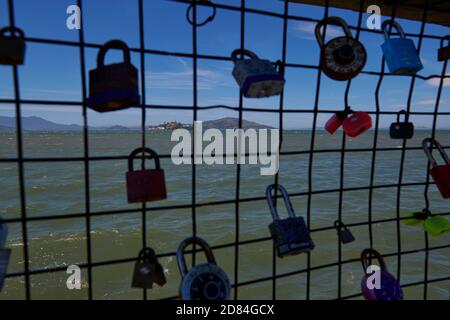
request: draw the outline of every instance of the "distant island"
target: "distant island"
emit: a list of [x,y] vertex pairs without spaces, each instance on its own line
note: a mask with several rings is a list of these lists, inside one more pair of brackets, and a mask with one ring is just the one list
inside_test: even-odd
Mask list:
[[[65,125],[67,124],[60,124],[35,116],[31,116],[29,117],[22,117],[22,130],[27,131],[82,131],[83,127],[76,124]],[[212,128],[223,130],[237,128],[239,127],[239,118],[226,117],[215,120],[204,121],[202,125],[204,130]],[[147,129],[153,131],[159,131],[179,129],[179,128],[192,129],[192,124],[188,124],[175,121],[160,123],[162,124],[148,126]],[[16,125],[16,118],[14,117],[0,116],[0,131],[15,131]],[[112,125],[114,126],[102,127],[89,127],[90,130],[99,131],[137,131],[142,129],[139,127],[129,127],[118,125]],[[272,127],[250,121],[242,120],[242,128],[246,129],[250,128],[259,129]]]

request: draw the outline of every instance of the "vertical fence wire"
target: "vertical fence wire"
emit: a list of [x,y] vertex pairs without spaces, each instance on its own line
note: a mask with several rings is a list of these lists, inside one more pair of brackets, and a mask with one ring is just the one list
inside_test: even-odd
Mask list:
[[[17,66],[12,66],[13,76],[13,81],[15,104],[16,131],[18,166],[19,188],[20,200],[21,222],[23,247],[23,251],[25,278],[24,284],[26,289],[25,296],[27,300],[31,298],[29,267],[29,257],[28,238],[27,223],[26,221],[27,217],[24,170],[23,155],[23,138],[22,131],[20,95],[19,75]],[[8,0],[8,10],[10,27],[15,28],[15,23],[13,0]]]
[[80,57],[81,77],[82,99],[83,103],[82,107],[83,115],[83,153],[85,188],[85,201],[86,223],[86,234],[88,274],[88,298],[93,299],[92,263],[92,243],[91,239],[90,200],[90,174],[89,151],[89,139],[88,116],[87,103],[86,105],[87,95],[87,87],[86,72],[84,38],[84,34],[83,29],[84,21],[82,13],[83,11],[82,0],[77,0],[77,4],[80,9],[81,19],[81,27],[78,32],[80,47]]
[[[317,118],[319,110],[319,106],[320,92],[322,71],[320,67],[317,70],[317,77],[315,95],[314,105],[313,112],[313,121],[312,126],[310,147],[309,151],[308,172],[308,188],[307,211],[307,225],[311,227],[311,218],[312,196],[312,190],[313,192],[312,183],[313,161],[315,141],[315,137],[317,124]],[[306,287],[306,300],[310,300],[311,265],[311,254],[309,251],[307,254],[307,264]],[[329,8],[329,0],[324,0],[324,13],[323,17],[324,19],[328,18]],[[323,28],[323,39],[325,39],[327,30],[327,25],[325,24]],[[320,57],[318,57],[319,63],[320,65]]]
[[[146,102],[146,80],[145,51],[145,44],[144,21],[144,17],[143,0],[139,0],[138,6],[139,24],[139,29],[140,61],[141,67],[140,71],[141,83],[141,142],[143,150],[145,149],[146,145],[146,110],[145,106]],[[147,247],[147,224],[146,213],[146,204],[145,201],[142,205],[142,212],[141,216],[142,222],[142,244],[143,248]],[[143,299],[147,301],[147,289],[143,289]],[[142,152],[142,167],[144,167],[145,156],[145,152]]]

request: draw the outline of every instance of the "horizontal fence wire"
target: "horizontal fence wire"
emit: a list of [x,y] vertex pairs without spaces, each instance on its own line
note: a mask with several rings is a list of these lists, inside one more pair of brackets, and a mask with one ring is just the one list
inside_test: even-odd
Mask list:
[[[424,285],[424,299],[428,299],[427,288],[430,283],[450,280],[450,276],[430,279],[428,275],[429,251],[448,249],[450,245],[430,246],[426,233],[424,248],[404,251],[401,246],[400,222],[406,218],[400,217],[400,206],[402,187],[424,187],[424,193],[428,209],[429,186],[433,184],[426,169],[424,182],[404,183],[403,179],[404,163],[406,151],[423,150],[419,147],[408,147],[405,139],[401,148],[382,147],[378,145],[380,115],[396,115],[397,111],[381,111],[379,99],[381,85],[385,77],[409,77],[411,81],[407,105],[407,115],[433,116],[432,138],[435,137],[437,117],[450,115],[450,112],[439,111],[439,105],[445,80],[450,78],[446,71],[448,62],[444,62],[441,74],[423,75],[396,75],[385,72],[385,60],[381,61],[380,71],[365,70],[360,73],[379,77],[375,94],[376,110],[367,112],[376,116],[372,148],[347,148],[345,135],[342,134],[342,147],[334,149],[317,149],[315,145],[315,135],[321,129],[317,127],[318,114],[331,114],[337,112],[331,108],[319,108],[320,88],[322,73],[320,66],[286,62],[287,44],[287,26],[289,21],[320,22],[318,19],[289,14],[289,2],[285,0],[283,13],[279,13],[247,7],[245,0],[240,0],[240,6],[235,5],[214,3],[217,11],[224,10],[234,11],[240,13],[240,48],[245,49],[245,23],[247,14],[267,16],[283,20],[283,39],[281,63],[284,68],[316,69],[318,75],[314,103],[310,108],[286,108],[282,92],[278,108],[264,109],[244,106],[243,96],[240,92],[238,106],[215,105],[202,107],[198,103],[198,77],[197,70],[198,60],[232,61],[229,56],[207,55],[199,53],[197,47],[197,7],[208,5],[201,1],[179,0],[167,0],[184,6],[192,5],[192,52],[172,52],[146,48],[144,29],[145,14],[143,0],[138,0],[139,32],[139,47],[131,47],[130,51],[139,53],[140,60],[141,90],[142,104],[136,107],[141,109],[141,145],[146,148],[146,111],[156,109],[193,111],[192,121],[198,121],[198,111],[220,109],[236,111],[239,115],[238,127],[242,128],[244,111],[271,113],[277,113],[279,117],[280,141],[280,162],[283,156],[308,154],[308,188],[306,192],[291,193],[291,197],[307,196],[307,224],[311,225],[311,200],[313,195],[339,193],[339,209],[336,218],[341,219],[344,192],[369,190],[368,221],[346,224],[350,227],[367,226],[371,249],[373,245],[372,225],[395,221],[398,247],[396,251],[382,255],[384,257],[397,257],[397,277],[400,281],[401,257],[415,253],[426,252],[424,280],[402,284],[402,288]],[[311,267],[310,253],[307,254],[307,268],[279,274],[276,269],[276,252],[273,246],[272,271],[270,275],[249,281],[239,281],[239,250],[241,246],[273,240],[269,237],[240,240],[240,204],[248,202],[265,201],[266,197],[241,197],[241,166],[237,164],[236,173],[235,198],[226,200],[202,202],[196,200],[196,165],[192,160],[192,179],[191,202],[179,205],[147,207],[144,203],[141,207],[99,211],[90,209],[90,162],[97,161],[128,160],[128,155],[102,156],[90,156],[89,151],[89,136],[93,130],[88,125],[85,50],[89,48],[100,48],[102,44],[84,42],[83,26],[78,32],[78,41],[25,37],[26,42],[63,46],[79,47],[80,55],[82,101],[21,99],[18,68],[13,66],[14,99],[0,98],[0,104],[15,104],[17,157],[0,158],[0,163],[18,163],[20,217],[4,219],[4,223],[20,223],[21,227],[23,247],[24,271],[7,274],[5,278],[24,277],[25,297],[31,299],[30,275],[66,271],[65,265],[40,269],[30,269],[27,223],[35,221],[57,220],[75,218],[84,218],[86,223],[87,251],[86,263],[79,264],[79,268],[88,270],[88,298],[93,299],[92,269],[96,267],[134,262],[138,257],[92,262],[91,218],[97,216],[142,213],[142,246],[147,247],[147,214],[152,212],[179,209],[190,209],[192,214],[192,236],[197,236],[197,208],[233,204],[235,209],[235,241],[210,247],[214,250],[234,248],[234,277],[232,284],[235,299],[239,299],[238,288],[262,282],[272,282],[272,299],[277,297],[277,280],[306,273],[306,299],[310,299],[311,284],[310,275],[312,271],[338,266],[338,299],[351,299],[361,297],[361,293],[344,296],[341,291],[342,265],[360,261],[357,259],[342,260],[341,243],[338,248],[338,261]],[[24,157],[23,130],[21,120],[21,109],[23,105],[60,105],[81,107],[83,116],[83,157]],[[27,215],[24,168],[24,164],[36,162],[83,162],[85,208],[83,212],[70,214],[31,216]],[[155,55],[191,58],[193,62],[193,105],[174,105],[146,104],[146,89],[145,70],[147,55]],[[313,117],[310,147],[304,150],[286,151],[281,150],[283,139],[283,114],[310,113]],[[340,179],[339,188],[319,190],[312,189],[314,155],[322,153],[340,153]],[[370,185],[348,188],[344,187],[344,173],[345,155],[356,152],[371,152]],[[400,152],[401,156],[398,184],[374,184],[376,154],[383,151]],[[438,78],[440,82],[434,112],[422,112],[409,110],[416,80],[425,81]],[[372,213],[374,189],[396,189],[396,217],[387,219],[375,219]],[[442,37],[425,33],[429,0],[423,8],[420,33],[404,33],[407,37],[418,38],[420,52],[423,39],[442,39]],[[380,30],[362,27],[362,14],[368,1],[360,0],[360,8],[357,25],[350,25],[350,30],[356,30],[358,39],[361,32],[382,34]],[[10,27],[16,26],[14,16],[14,0],[7,0]],[[314,233],[335,229],[335,225],[321,228],[312,228],[309,232]],[[324,18],[329,16],[329,0],[323,0]],[[192,254],[192,264],[195,264],[195,254],[201,250],[195,247],[185,252]],[[345,94],[345,103],[347,107],[351,83],[349,79]],[[173,257],[177,252],[158,253],[157,257]],[[392,19],[396,19],[397,1],[393,1]],[[83,0],[77,0],[77,4],[83,13]],[[450,212],[440,212],[433,215],[450,216]],[[172,155],[162,154],[159,158],[168,159]],[[277,172],[273,182],[278,184],[279,176]],[[178,299],[177,294],[163,299]],[[147,291],[143,289],[143,299],[147,299]],[[216,154],[225,158],[229,154]],[[282,196],[276,194],[275,201]],[[402,5],[409,5],[403,0]],[[247,152],[245,156],[253,155]]]

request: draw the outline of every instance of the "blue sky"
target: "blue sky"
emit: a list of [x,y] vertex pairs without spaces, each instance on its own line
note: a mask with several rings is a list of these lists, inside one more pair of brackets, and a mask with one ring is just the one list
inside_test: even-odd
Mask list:
[[[79,49],[75,47],[27,42],[26,63],[19,71],[22,99],[35,99],[81,101],[81,83],[79,63]],[[139,47],[138,0],[85,0],[83,9],[85,42],[101,44],[112,39],[121,39],[131,47]],[[158,55],[146,54],[146,104],[175,105],[193,105],[193,70],[192,59]],[[187,5],[164,0],[145,0],[144,5],[146,48],[187,53],[192,52],[192,29],[184,17]],[[75,0],[15,0],[16,25],[24,30],[27,37],[45,38],[78,41],[78,31],[66,29],[66,9]],[[238,106],[239,90],[231,74],[233,66],[232,62],[198,59],[198,106],[222,104],[233,106]],[[215,21],[198,29],[198,53],[225,56],[240,46],[240,12],[218,9]],[[245,46],[262,57],[273,61],[281,59],[283,19],[246,13]],[[288,24],[287,43],[287,63],[318,65],[319,49],[314,36],[314,23],[291,20]],[[314,104],[317,70],[311,69],[287,68],[284,108],[312,108]],[[381,110],[396,111],[406,107],[411,79],[407,77],[385,77],[381,90]],[[82,123],[81,106],[66,106],[22,105],[23,116],[37,116],[60,123]],[[350,94],[350,104],[356,110],[374,110],[377,76],[359,75],[352,83]],[[91,126],[116,125],[139,126],[141,113],[136,108],[105,114],[88,111],[88,121]],[[336,82],[322,75],[322,80],[319,109],[343,109],[346,82]],[[425,81],[417,79],[412,102],[412,111],[433,111],[437,94],[438,80]],[[365,71],[380,71],[383,37],[379,34],[362,32],[360,38],[368,52],[368,60]],[[440,40],[424,39],[421,56],[424,66],[421,75],[441,74],[443,63],[435,61]],[[192,111],[155,109],[147,111],[147,125],[173,120],[192,122]],[[284,115],[285,128],[310,128],[313,115],[303,113]],[[0,98],[13,98],[11,67],[0,66]],[[316,18],[323,17],[323,8],[291,3],[289,7],[289,14]],[[276,0],[246,0],[246,6],[283,13],[284,2]],[[279,117],[273,113],[244,112],[244,119],[277,126]],[[244,99],[244,106],[265,109],[279,107],[279,97],[261,99]],[[237,117],[237,112],[221,110],[210,110],[198,112],[199,120],[215,119],[226,116]],[[329,14],[342,17],[350,24],[357,25],[358,13],[330,8]],[[450,111],[449,80],[443,91],[440,111]],[[416,33],[420,32],[420,23],[398,19],[406,32]],[[94,68],[98,49],[87,48],[86,52],[87,70]],[[441,36],[450,33],[450,29],[428,24],[424,32]],[[8,24],[6,0],[0,0],[0,27]],[[419,126],[431,126],[432,116],[412,116],[411,120]],[[14,116],[14,105],[0,104],[0,115]],[[438,122],[438,128],[450,127],[450,116],[440,116]],[[121,56],[116,52],[107,54],[107,62],[117,62]],[[382,126],[387,126],[394,120],[394,116],[382,116],[381,121]],[[139,54],[132,53],[132,61],[137,68],[141,68]],[[226,3],[239,6],[241,0],[214,0],[218,3]],[[339,28],[330,28],[328,38],[340,35]],[[198,15],[203,18],[209,14],[208,8],[201,8]],[[319,115],[319,125],[323,125],[329,115]]]

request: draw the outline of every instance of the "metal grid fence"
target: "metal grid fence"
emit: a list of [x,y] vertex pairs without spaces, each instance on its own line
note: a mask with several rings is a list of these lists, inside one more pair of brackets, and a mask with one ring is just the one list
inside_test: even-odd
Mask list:
[[[225,109],[237,111],[239,115],[239,128],[242,128],[243,111],[271,112],[279,115],[280,143],[280,156],[305,154],[309,156],[308,173],[308,192],[292,193],[292,197],[307,196],[307,225],[311,223],[311,199],[314,194],[339,193],[338,219],[341,221],[344,193],[349,191],[368,190],[370,197],[366,222],[347,224],[351,226],[367,226],[371,249],[373,245],[372,224],[377,223],[396,222],[398,246],[395,252],[383,254],[383,257],[398,257],[396,277],[400,280],[401,256],[425,251],[424,272],[423,281],[402,284],[402,288],[423,285],[423,298],[428,299],[428,283],[450,280],[450,276],[430,279],[428,275],[429,251],[450,248],[450,244],[430,247],[427,234],[425,234],[424,248],[419,250],[402,250],[400,243],[400,208],[401,189],[408,186],[423,187],[426,207],[429,207],[428,193],[431,182],[427,170],[425,183],[403,183],[403,171],[406,150],[420,150],[420,147],[408,147],[405,139],[401,149],[378,147],[378,139],[380,116],[396,114],[392,111],[383,111],[380,107],[380,88],[385,77],[394,75],[385,72],[385,62],[381,61],[380,71],[365,71],[361,73],[378,77],[378,81],[375,94],[377,111],[369,112],[375,116],[373,148],[346,149],[346,137],[343,133],[341,148],[315,150],[315,139],[318,113],[332,114],[336,111],[319,109],[320,87],[322,72],[318,65],[305,65],[286,62],[287,25],[289,20],[316,22],[321,20],[289,14],[289,1],[284,1],[284,14],[246,7],[246,0],[241,0],[241,6],[215,4],[217,11],[228,10],[240,12],[240,48],[245,49],[245,18],[247,13],[274,17],[283,20],[283,41],[281,62],[282,68],[300,68],[317,70],[317,81],[314,106],[310,109],[284,109],[284,94],[280,94],[279,109],[263,109],[244,107],[242,93],[237,107],[219,105],[199,108],[197,95],[198,81],[197,66],[199,58],[220,61],[231,61],[230,57],[199,54],[197,48],[197,7],[207,5],[209,3],[184,0],[171,0],[184,5],[192,5],[192,54],[145,49],[145,45],[143,0],[139,0],[139,32],[140,46],[129,50],[140,53],[141,96],[144,103],[140,106],[141,112],[142,147],[146,147],[146,109],[185,110],[193,110],[193,121],[197,120],[198,111],[216,109]],[[147,214],[152,211],[176,209],[192,209],[192,236],[197,236],[197,222],[196,209],[200,207],[233,204],[235,208],[235,242],[211,247],[214,249],[234,247],[234,278],[231,283],[234,290],[234,299],[238,299],[238,288],[260,282],[272,281],[272,298],[276,299],[277,279],[306,273],[306,299],[310,299],[311,271],[338,266],[338,299],[349,299],[361,296],[361,294],[343,296],[341,292],[342,265],[358,261],[358,259],[343,260],[340,242],[337,262],[311,267],[310,253],[307,254],[307,268],[286,273],[277,273],[275,248],[273,248],[272,273],[266,277],[240,283],[238,268],[240,246],[270,240],[266,237],[242,241],[240,237],[239,217],[240,213],[240,203],[265,199],[265,197],[240,198],[241,165],[237,164],[235,192],[235,199],[198,203],[196,197],[196,165],[192,163],[192,202],[183,205],[147,207],[145,203],[138,209],[124,209],[104,211],[92,211],[90,205],[90,161],[126,160],[129,156],[89,156],[89,134],[87,112],[87,84],[85,68],[85,48],[100,48],[102,44],[86,43],[84,39],[83,28],[78,31],[78,41],[67,41],[26,37],[26,41],[32,43],[42,43],[66,46],[74,46],[79,48],[81,78],[82,84],[82,101],[76,102],[21,99],[18,68],[13,66],[13,77],[14,99],[0,99],[1,104],[13,103],[15,107],[17,143],[17,158],[1,158],[0,163],[8,162],[17,163],[18,167],[20,207],[21,218],[4,219],[5,223],[21,223],[23,245],[24,272],[10,273],[6,277],[24,277],[25,295],[26,299],[31,299],[30,275],[64,271],[68,266],[40,269],[30,269],[29,256],[27,222],[74,218],[85,218],[86,228],[87,262],[78,266],[88,271],[88,298],[93,299],[92,269],[101,266],[133,262],[137,257],[98,262],[92,262],[91,244],[91,217],[138,212],[142,212],[142,246],[147,247],[146,230]],[[83,115],[83,157],[28,158],[24,157],[21,109],[22,104],[82,106]],[[84,164],[85,211],[80,213],[33,217],[27,216],[24,170],[24,164],[30,162],[65,162],[81,160]],[[193,98],[192,105],[156,105],[146,104],[146,95],[145,64],[146,54],[191,58],[193,62]],[[438,112],[445,79],[450,78],[446,73],[447,61],[444,61],[441,75],[422,76],[418,75],[410,75],[411,81],[407,105],[407,115],[433,115],[433,124],[431,138],[435,137],[437,119],[439,115],[450,115],[450,112]],[[309,150],[281,151],[283,136],[283,113],[308,113],[313,115],[313,120],[310,146]],[[312,170],[315,153],[337,152],[341,154],[339,189],[312,190]],[[344,188],[344,171],[345,155],[350,152],[372,152],[369,186]],[[374,185],[376,154],[380,151],[401,151],[401,161],[397,184]],[[411,110],[411,101],[415,82],[434,78],[439,79],[435,108],[433,112],[419,112]],[[374,220],[372,214],[374,190],[397,187],[397,200],[396,217],[391,219]],[[420,53],[423,39],[441,39],[441,37],[423,33],[427,23],[428,1],[423,10],[420,34],[407,33],[406,36],[418,38],[418,49]],[[355,31],[358,39],[361,31],[381,34],[381,31],[367,29],[362,26],[362,19],[367,0],[360,0],[360,7],[358,25],[349,27]],[[14,0],[8,0],[9,23],[11,27],[15,27],[14,10]],[[329,16],[329,0],[323,0],[324,18]],[[348,97],[352,82],[348,80],[345,93],[345,106],[348,106]],[[312,233],[334,229],[334,225],[310,230]],[[188,252],[192,254],[192,263],[195,264],[195,255],[198,251],[195,247]],[[158,253],[159,257],[175,256],[175,252]],[[396,18],[396,6],[393,0],[392,20]],[[77,4],[83,12],[83,0],[77,0]],[[277,172],[273,183],[278,183],[279,177]],[[143,299],[147,299],[147,290],[143,290]],[[450,212],[440,212],[441,215],[450,215]],[[160,158],[171,158],[166,153]],[[177,299],[176,295],[165,299]]]

